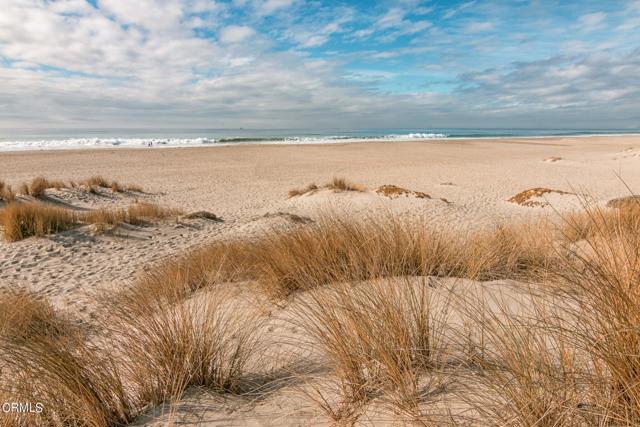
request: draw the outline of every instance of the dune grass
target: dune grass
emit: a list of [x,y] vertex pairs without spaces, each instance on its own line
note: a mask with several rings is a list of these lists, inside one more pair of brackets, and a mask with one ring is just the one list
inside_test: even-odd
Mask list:
[[218,393],[240,393],[243,389],[248,362],[258,355],[258,336],[260,329],[250,310],[241,313],[234,309],[229,295],[220,289],[199,294],[190,299],[179,299],[168,287],[165,292],[147,293],[145,287],[134,287],[116,298],[111,306],[110,327],[118,332],[113,335],[119,352],[128,363],[125,368],[127,377],[134,383],[140,400],[156,404],[180,397],[188,387],[204,387]]
[[4,201],[6,203],[14,201],[16,197],[16,195],[14,191],[11,186],[0,180],[0,201]]
[[607,418],[625,425],[636,425],[640,422],[640,322],[640,210],[635,205],[609,215],[603,215],[599,209],[588,209],[585,214],[591,221],[589,232],[581,245],[571,251],[572,259],[556,271],[557,281],[570,291],[566,296],[576,308],[569,313],[576,319],[572,337],[578,346],[584,349],[605,372],[606,386],[601,396],[607,400],[599,406],[601,410],[607,409]]
[[200,288],[206,283],[241,280],[255,280],[267,295],[280,300],[298,292],[338,281],[357,281],[385,277],[420,275],[451,276],[485,280],[524,277],[554,262],[555,253],[546,227],[536,234],[536,226],[524,224],[461,235],[441,230],[434,231],[422,224],[406,224],[392,218],[364,221],[325,216],[314,223],[290,231],[275,231],[257,239],[215,243],[159,268],[159,272],[152,272],[142,277],[147,282],[163,282],[165,277],[188,282],[188,288]]
[[[288,304],[306,340],[295,343],[303,355],[311,348],[331,369],[331,394],[319,386],[313,393],[322,410],[336,423],[354,424],[371,404],[381,404],[408,423],[423,425],[577,426],[640,424],[640,224],[636,210],[589,208],[555,228],[550,223],[513,224],[467,233],[431,229],[423,224],[407,224],[393,218],[363,221],[331,217],[289,231],[272,231],[256,239],[218,242],[195,250],[181,258],[150,268],[130,287],[103,301],[107,315],[98,319],[100,338],[88,341],[68,330],[64,323],[53,333],[33,334],[55,325],[56,313],[26,293],[6,305],[4,318],[0,307],[0,335],[7,337],[0,353],[10,370],[21,368],[17,380],[0,373],[0,389],[14,397],[38,396],[52,409],[41,418],[41,425],[123,425],[147,406],[180,397],[189,387],[205,387],[217,393],[242,393],[249,386],[245,378],[261,348],[260,317],[239,305],[227,282],[252,280],[266,296]],[[478,297],[460,297],[461,287],[435,288],[426,276],[453,277],[481,280],[518,279],[526,310]],[[464,404],[463,410],[436,410],[434,400],[445,391]],[[585,225],[587,232],[568,233],[574,222]],[[459,385],[447,392],[449,380]]]
[[[228,295],[216,289],[187,301],[176,299],[171,292],[150,295],[141,288],[134,288],[116,300],[105,301],[109,315],[98,323],[100,335],[90,340],[59,319],[48,303],[26,293],[7,317],[5,312],[0,320],[6,320],[11,327],[0,329],[0,361],[4,369],[0,372],[0,389],[7,402],[30,402],[36,399],[46,410],[41,414],[13,414],[10,425],[49,426],[92,426],[105,427],[126,425],[150,405],[177,400],[189,386],[205,387],[214,393],[239,393],[251,385],[245,378],[248,363],[261,353],[257,347],[260,328],[250,313],[233,309]],[[4,421],[4,414],[0,414],[0,426]],[[44,333],[55,329],[56,333]]]
[[367,189],[362,185],[353,183],[342,177],[335,177],[332,180],[319,187],[315,184],[311,184],[306,187],[293,189],[288,192],[289,198],[290,198],[314,192],[320,189],[329,189],[338,192],[346,192],[350,191],[359,192],[363,192]]
[[67,209],[35,202],[33,203],[9,203],[0,213],[0,217],[4,230],[4,236],[7,241],[12,242],[24,239],[31,236],[42,236],[59,232],[69,229],[77,225],[78,217],[76,213]]
[[24,340],[37,335],[58,336],[69,333],[72,328],[70,322],[58,314],[47,300],[25,289],[3,290],[0,300],[0,340]]
[[[19,185],[17,194],[39,198],[44,197],[47,189],[54,189],[59,190],[68,188],[72,188],[96,194],[97,188],[107,188],[114,192],[135,192],[140,193],[145,192],[141,186],[133,184],[121,184],[115,180],[109,180],[99,175],[96,175],[79,181],[71,181],[67,182],[57,179],[51,180],[43,176],[36,177],[29,182],[24,182]],[[11,201],[15,199],[15,193],[0,180],[0,199],[7,201]],[[13,195],[13,197],[8,196]]]
[[41,198],[44,196],[47,189],[54,188],[57,190],[68,187],[69,186],[62,181],[58,180],[51,181],[44,177],[40,176],[33,179],[28,186],[28,193],[24,193],[37,198]]
[[[319,390],[316,400],[333,421],[339,423],[352,423],[360,416],[364,406],[372,400],[382,398],[390,409],[401,413],[412,421],[419,421],[428,416],[421,411],[421,404],[432,393],[442,386],[439,375],[446,364],[447,346],[446,330],[449,312],[449,301],[434,302],[430,289],[424,282],[417,285],[408,281],[375,281],[359,286],[340,284],[312,291],[294,309],[297,320],[311,340],[308,345],[321,351],[330,362],[335,376],[338,399],[333,401]],[[429,377],[427,386],[419,380],[424,376]]]
[[75,227],[81,224],[94,224],[98,232],[105,231],[108,226],[115,227],[121,224],[142,225],[154,220],[162,220],[179,215],[182,211],[178,209],[162,207],[156,204],[145,202],[134,203],[125,208],[107,209],[98,209],[93,211],[79,212],[38,202],[30,202],[28,203],[9,203],[0,213],[0,222],[3,226],[5,239],[10,242],[18,241],[33,236],[41,236],[58,233]]
[[82,222],[96,225],[96,231],[105,231],[107,227],[115,227],[124,223],[134,225],[143,225],[153,220],[163,220],[180,215],[183,212],[179,209],[163,207],[153,203],[145,202],[137,202],[125,208],[114,208],[116,209],[103,208],[83,213],[79,216]]

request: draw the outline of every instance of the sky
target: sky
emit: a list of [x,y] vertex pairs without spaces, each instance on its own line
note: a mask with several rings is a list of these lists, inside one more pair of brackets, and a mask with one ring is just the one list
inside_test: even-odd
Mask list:
[[377,1],[293,0],[0,0],[0,128],[284,128],[317,129],[426,128],[517,128],[640,129],[640,0],[465,0],[459,1],[383,0]]

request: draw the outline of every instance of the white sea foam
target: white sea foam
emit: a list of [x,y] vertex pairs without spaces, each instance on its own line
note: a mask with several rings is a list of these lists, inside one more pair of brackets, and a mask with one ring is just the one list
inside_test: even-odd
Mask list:
[[202,137],[196,138],[76,138],[17,140],[0,141],[0,151],[45,150],[115,148],[119,147],[136,148],[161,147],[197,147],[205,145],[267,144],[308,144],[337,143],[378,140],[425,140],[439,138],[446,138],[447,134],[435,133],[412,133],[408,134],[369,136],[346,136],[342,135],[322,136],[256,137],[227,137],[218,139]]
[[65,139],[16,140],[14,141],[0,141],[0,151],[37,150],[73,149],[90,148],[139,147],[141,148],[151,146],[197,146],[215,143],[215,139],[203,138],[184,139],[180,138],[67,138]]

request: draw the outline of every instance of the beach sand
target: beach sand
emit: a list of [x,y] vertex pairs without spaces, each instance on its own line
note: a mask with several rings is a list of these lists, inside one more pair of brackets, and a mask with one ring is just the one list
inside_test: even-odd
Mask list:
[[[199,220],[186,224],[167,224],[132,232],[129,238],[91,237],[85,233],[69,232],[47,238],[0,244],[0,284],[11,287],[24,286],[44,293],[62,306],[85,310],[85,296],[95,290],[124,285],[148,264],[182,252],[188,247],[230,237],[248,237],[289,220],[281,213],[313,218],[325,211],[345,211],[357,215],[391,212],[407,219],[414,218],[455,227],[472,227],[578,208],[581,202],[576,196],[549,193],[539,200],[551,204],[545,208],[526,207],[509,202],[509,198],[524,190],[541,187],[586,195],[600,203],[629,194],[628,186],[636,192],[640,187],[640,136],[537,138],[463,140],[438,140],[426,142],[379,142],[321,145],[252,145],[203,148],[129,149],[0,153],[1,178],[14,186],[40,175],[50,179],[77,180],[96,175],[142,186],[147,194],[140,198],[189,212],[206,210],[222,218],[223,222]],[[320,185],[339,175],[368,188],[366,193],[336,193],[326,191],[289,199],[287,191],[314,183]],[[374,192],[382,185],[394,185],[428,194],[431,200],[405,196],[391,199]],[[103,196],[82,201],[81,205],[89,208],[118,202]]]
[[[445,228],[475,228],[545,215],[553,217],[580,207],[584,197],[599,204],[640,190],[640,136],[601,136],[593,137],[460,140],[437,140],[425,142],[377,142],[317,145],[244,145],[206,148],[130,149],[0,153],[0,179],[14,186],[40,175],[50,179],[77,180],[96,175],[142,186],[145,194],[110,197],[106,195],[77,199],[72,190],[51,190],[51,195],[82,208],[122,205],[140,199],[190,212],[209,211],[223,220],[178,219],[143,227],[119,230],[119,235],[95,235],[82,228],[43,238],[31,238],[15,243],[0,242],[0,289],[25,287],[50,298],[57,307],[83,319],[92,317],[94,293],[124,286],[152,264],[183,254],[187,249],[219,239],[252,238],[275,227],[290,227],[328,212],[340,212],[353,217],[391,213],[407,220],[422,220]],[[292,405],[285,393],[272,398],[268,406],[260,406],[250,415],[232,416],[234,402],[222,404],[211,425],[280,425],[281,417],[270,418],[269,412]],[[338,175],[367,188],[365,192],[336,192],[324,189],[289,198],[288,191],[313,183],[322,185]],[[526,200],[534,203],[519,204],[508,200],[522,191],[537,188],[556,190]],[[395,185],[410,191],[392,198],[375,191],[382,185]],[[218,397],[189,396],[195,408],[202,399],[209,403]],[[307,425],[300,414],[290,425]]]

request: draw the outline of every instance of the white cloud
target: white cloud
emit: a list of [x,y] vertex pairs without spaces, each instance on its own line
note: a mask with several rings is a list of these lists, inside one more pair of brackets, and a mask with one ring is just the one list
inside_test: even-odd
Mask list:
[[376,22],[376,26],[381,29],[391,28],[396,27],[402,23],[405,15],[405,11],[399,8],[392,8]]
[[450,8],[452,9],[447,10],[443,16],[444,19],[448,19],[453,17],[461,12],[474,6],[476,2],[476,0],[471,0],[473,1],[466,2],[455,8]]
[[254,29],[247,26],[243,26],[231,25],[224,28],[220,30],[219,36],[219,40],[223,43],[227,44],[238,43],[242,42],[252,37],[256,33]]
[[[629,39],[621,33],[595,43],[579,31],[573,31],[571,40],[552,35],[544,40],[545,44],[557,37],[558,54],[568,55],[551,59],[533,52],[509,57],[502,39],[490,45],[496,56],[520,59],[516,64],[495,64],[489,54],[474,57],[490,38],[465,33],[465,25],[473,18],[461,16],[454,26],[417,20],[417,2],[395,1],[396,6],[362,18],[353,10],[330,8],[313,9],[318,3],[306,2],[304,14],[293,0],[215,2],[210,0],[99,0],[97,8],[78,0],[0,0],[0,126],[164,126],[189,127],[212,126],[299,127],[312,124],[327,127],[412,126],[429,122],[443,126],[462,123],[516,126],[555,108],[547,125],[587,122],[614,124],[617,117],[638,118],[640,51],[631,52],[621,42]],[[393,95],[379,89],[402,78],[410,68],[413,78],[424,70],[426,79],[431,64],[453,89],[446,96],[425,90],[418,82],[411,94]],[[313,55],[299,48],[321,46],[339,36],[346,42],[371,43],[361,50],[341,49],[339,44]],[[476,8],[470,29],[488,32],[491,16]],[[375,61],[376,71],[356,71],[344,77],[353,57],[367,70],[366,61]],[[412,35],[409,41],[389,49],[377,42],[394,39],[403,35]],[[606,24],[607,17],[584,17],[584,24],[593,27]],[[474,5],[471,1],[456,9],[455,14]],[[522,114],[523,122],[517,122],[512,114]],[[266,21],[264,13],[277,15]],[[243,3],[245,10],[234,10]]]
[[297,0],[254,0],[253,4],[255,9],[259,15],[269,15],[281,9],[284,9],[292,6]]
[[465,31],[473,33],[474,32],[482,32],[489,31],[493,30],[495,26],[492,22],[488,22],[484,21],[486,22],[473,22],[469,24],[465,27]]
[[592,13],[583,15],[579,17],[578,21],[578,25],[581,30],[586,31],[591,31],[603,28],[605,27],[605,21],[607,17],[607,14],[603,12]]

